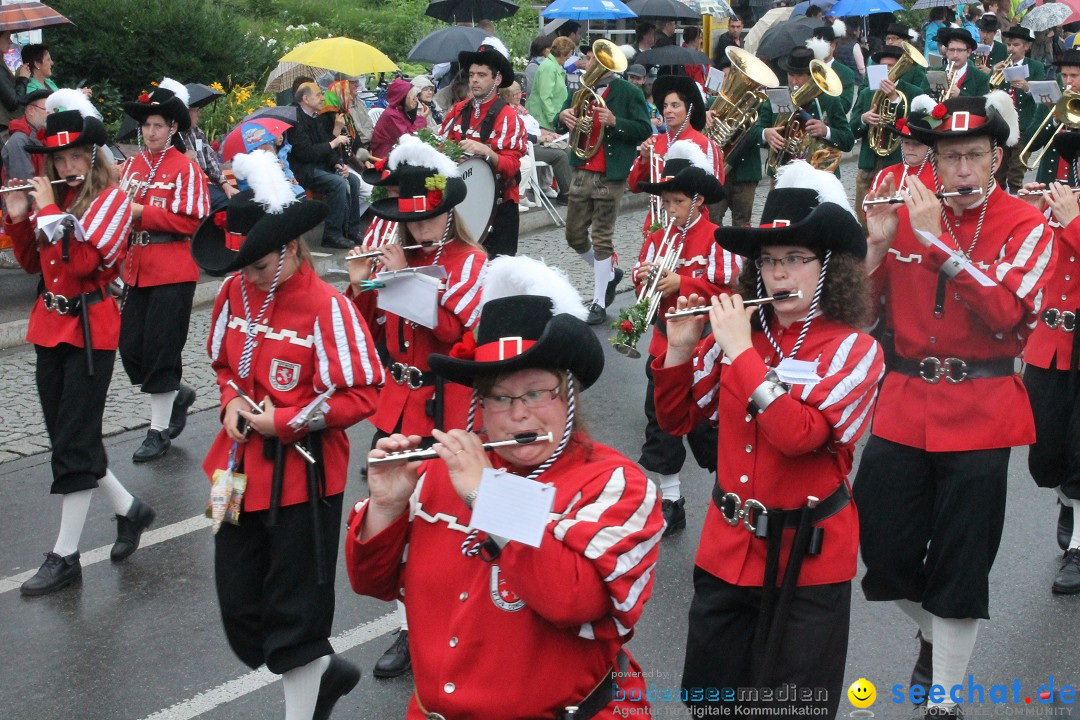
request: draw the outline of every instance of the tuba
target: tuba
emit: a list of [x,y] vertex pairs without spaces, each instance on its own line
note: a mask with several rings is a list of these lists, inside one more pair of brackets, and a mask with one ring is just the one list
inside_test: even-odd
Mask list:
[[[867,131],[867,141],[877,156],[886,157],[895,152],[900,143],[900,137],[885,133],[884,125],[895,125],[898,118],[907,116],[909,102],[903,93],[899,93],[900,100],[895,106],[889,100],[885,93],[878,89],[871,98],[870,111],[875,112],[881,117],[882,125],[869,127]],[[894,84],[915,65],[926,68],[927,62],[923,55],[913,45],[902,41],[903,56],[891,67],[887,78]]]
[[600,39],[593,44],[594,62],[581,78],[581,87],[575,94],[570,107],[578,120],[570,132],[569,145],[576,157],[583,160],[587,160],[593,157],[603,144],[604,130],[602,126],[594,144],[591,140],[594,120],[591,110],[593,105],[606,107],[605,100],[591,88],[607,72],[618,73],[625,71],[628,63],[623,51],[611,41]]
[[726,48],[726,55],[730,63],[730,69],[726,75],[717,97],[710,108],[713,114],[713,121],[705,130],[704,134],[721,148],[728,165],[732,163],[745,138],[758,119],[758,107],[768,100],[763,88],[778,87],[779,81],[774,72],[763,62],[746,50],[733,46]]
[[781,131],[785,139],[785,144],[782,150],[770,149],[767,168],[770,173],[775,173],[780,166],[797,159],[812,159],[811,164],[820,169],[834,169],[842,153],[838,150],[834,153],[816,146],[815,139],[806,133],[802,109],[822,93],[835,97],[839,96],[842,90],[842,82],[835,72],[821,61],[811,59],[810,66],[809,81],[791,93],[792,106],[798,109],[780,115],[774,128]]
[[[1074,131],[1080,130],[1080,93],[1070,92],[1071,88],[1067,88],[1050,112],[1037,127],[1038,129],[1022,150],[1020,156],[1020,162],[1029,170],[1035,169],[1059,132],[1064,128]],[[1036,150],[1036,141],[1043,128],[1049,123],[1052,118],[1060,125],[1045,143]]]

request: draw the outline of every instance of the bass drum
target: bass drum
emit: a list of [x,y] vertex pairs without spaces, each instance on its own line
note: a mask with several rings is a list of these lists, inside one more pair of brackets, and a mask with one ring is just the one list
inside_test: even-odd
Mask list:
[[473,240],[479,244],[483,243],[491,229],[496,209],[496,181],[494,172],[484,159],[472,157],[459,164],[460,175],[467,188],[467,193],[465,198],[454,210],[462,220]]

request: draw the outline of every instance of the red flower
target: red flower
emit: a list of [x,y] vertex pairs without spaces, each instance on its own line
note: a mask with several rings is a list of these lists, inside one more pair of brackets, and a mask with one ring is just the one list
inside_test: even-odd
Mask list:
[[627,333],[633,333],[635,329],[633,323],[629,320],[623,320],[619,327],[621,331]]
[[138,103],[143,104],[147,104],[150,102],[150,98],[148,94],[144,92],[138,98]]
[[443,191],[437,189],[435,190],[428,190],[426,194],[427,209],[433,209],[439,206],[443,200]]
[[907,118],[899,118],[896,123],[896,129],[902,132],[905,131],[908,125],[908,121]]
[[213,217],[214,224],[219,228],[226,229],[227,225],[227,215],[226,211],[219,211],[214,214]]
[[471,332],[466,332],[462,339],[451,348],[449,355],[454,358],[468,360],[474,359],[476,344],[475,335]]
[[944,105],[939,103],[933,108],[931,112],[931,116],[935,119],[941,120],[945,117],[947,113],[947,109]]

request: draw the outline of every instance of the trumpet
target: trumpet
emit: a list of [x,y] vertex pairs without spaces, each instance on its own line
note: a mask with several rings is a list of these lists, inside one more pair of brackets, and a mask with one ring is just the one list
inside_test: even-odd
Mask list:
[[[960,190],[947,192],[939,192],[935,193],[935,197],[942,199],[974,195],[980,197],[983,193],[983,189],[978,187],[973,188],[965,188]],[[906,202],[907,197],[901,194],[898,194],[894,196],[885,198],[880,198],[873,200],[864,200],[862,206],[869,206],[885,204],[901,204]]]
[[989,79],[989,85],[991,90],[998,90],[1005,84],[1004,69],[1008,63],[1008,61],[1001,61],[994,66],[994,70]]
[[[743,301],[744,307],[753,307],[796,298],[800,299],[804,297],[801,289],[793,292],[789,291],[780,292],[768,297],[750,299]],[[665,317],[668,321],[676,319],[705,315],[709,313],[711,309],[711,305],[697,307],[667,313]]]
[[[870,110],[881,116],[882,125],[869,127],[867,131],[867,141],[876,154],[881,157],[887,157],[897,150],[901,141],[899,136],[888,133],[884,130],[884,125],[894,125],[899,117],[906,117],[909,107],[909,99],[898,91],[899,103],[894,107],[884,92],[877,90],[871,98]],[[912,66],[927,67],[927,62],[923,55],[913,46],[906,42],[900,42],[904,54],[889,70],[888,79],[895,84]]]
[[[85,176],[81,175],[72,175],[50,181],[49,185],[56,185],[71,182],[81,182],[85,180]],[[6,187],[0,189],[0,194],[10,192],[31,190],[35,187],[31,184],[27,184],[23,185]]]
[[[643,327],[651,325],[660,307],[662,296],[659,286],[665,271],[674,272],[679,266],[683,246],[682,233],[672,237],[672,230],[675,224],[674,218],[670,218],[665,229],[665,233],[658,247],[654,262],[648,277],[637,298],[637,304],[648,301],[648,307]],[[640,353],[633,344],[612,342],[615,349],[633,359],[640,358]],[[630,341],[636,343],[636,337]]]
[[803,108],[823,92],[831,97],[838,97],[842,91],[842,83],[836,72],[819,60],[812,60],[810,64],[809,79],[806,83],[791,93],[791,104],[796,110],[780,114],[776,123],[773,127],[784,135],[785,144],[781,150],[770,149],[767,167],[769,173],[773,175],[779,167],[793,160],[811,158],[815,168],[831,171],[839,161],[842,153],[834,148],[834,152],[818,146],[818,142],[806,132]]
[[[418,461],[438,458],[438,453],[433,449],[418,449],[389,453],[383,458],[368,458],[369,466],[389,463]],[[540,442],[553,442],[553,433],[549,432],[542,435],[535,433],[521,433],[508,440],[489,442],[483,443],[483,449],[488,450],[508,446],[530,444]]]
[[947,75],[947,82],[943,87],[941,96],[937,99],[942,103],[951,97],[951,93],[959,73],[959,69],[953,65],[951,63]]
[[[1031,138],[1020,153],[1020,162],[1028,169],[1035,169],[1040,163],[1045,152],[1053,143],[1057,135],[1064,127],[1074,131],[1080,128],[1080,93],[1071,92],[1071,85],[1065,91],[1052,109],[1044,118]],[[1052,118],[1058,122],[1058,126],[1041,148],[1036,149],[1036,140]]]
[[603,145],[604,129],[602,125],[594,143],[592,139],[592,132],[594,125],[594,118],[591,112],[594,106],[606,108],[605,100],[591,87],[607,72],[622,73],[628,66],[626,56],[618,46],[608,40],[600,39],[593,44],[594,64],[585,72],[580,81],[581,87],[575,94],[570,107],[577,120],[570,133],[569,145],[576,157],[582,160],[591,159]]
[[[658,223],[662,226],[667,226],[667,218],[666,213],[663,208],[663,202],[660,194],[650,195],[650,214],[654,223]],[[660,182],[662,177],[663,159],[655,152],[650,152],[650,183],[654,184]]]

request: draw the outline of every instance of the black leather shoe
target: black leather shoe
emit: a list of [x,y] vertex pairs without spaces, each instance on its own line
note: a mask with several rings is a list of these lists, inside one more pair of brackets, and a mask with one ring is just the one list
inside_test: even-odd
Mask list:
[[152,507],[135,497],[133,503],[126,516],[116,515],[117,521],[117,538],[110,552],[110,558],[112,562],[119,562],[130,556],[138,548],[142,533],[150,526],[156,516]]
[[663,535],[666,537],[684,528],[686,524],[686,517],[684,508],[685,502],[685,498],[681,497],[676,500],[672,500],[666,499],[662,500],[662,514],[665,521],[666,525]]
[[188,409],[192,406],[196,398],[196,394],[195,389],[187,385],[181,384],[173,404],[168,430],[170,439],[175,439],[182,433],[186,426]]
[[1072,507],[1066,505],[1059,500],[1059,515],[1057,523],[1057,541],[1061,550],[1064,551],[1068,550],[1073,530],[1074,516],[1074,511]]
[[920,648],[918,658],[911,675],[910,686],[922,686],[927,693],[932,683],[933,653],[933,644],[925,640],[920,631],[916,634],[920,644]]
[[321,242],[322,247],[333,249],[352,249],[355,245],[352,241],[342,237],[333,238],[331,237],[324,237]]
[[1080,593],[1080,548],[1073,548],[1066,551],[1064,557],[1064,562],[1054,580],[1052,591],[1059,594],[1073,594]]
[[171,442],[168,429],[160,431],[149,429],[146,437],[141,445],[134,453],[132,457],[133,462],[138,463],[147,462],[161,457],[171,448]]
[[397,637],[392,645],[387,649],[374,666],[373,675],[377,678],[390,678],[400,676],[410,669],[411,663],[408,642],[408,631],[399,629]]
[[588,314],[586,322],[590,325],[599,325],[604,323],[607,319],[606,309],[594,301],[587,306]]
[[312,720],[328,720],[338,699],[352,691],[358,683],[361,676],[360,669],[336,655],[331,656],[329,665],[322,675],[317,701]]
[[624,276],[623,270],[618,267],[614,267],[613,276],[606,287],[605,298],[605,303],[608,307],[613,303],[616,294],[617,288]]
[[567,194],[560,193],[554,200],[554,204],[561,206],[568,206],[569,199]]
[[66,557],[62,557],[53,552],[45,553],[45,561],[34,576],[22,584],[20,588],[21,594],[27,596],[41,596],[57,591],[74,583],[81,582],[82,572],[80,561],[80,554],[76,552]]

